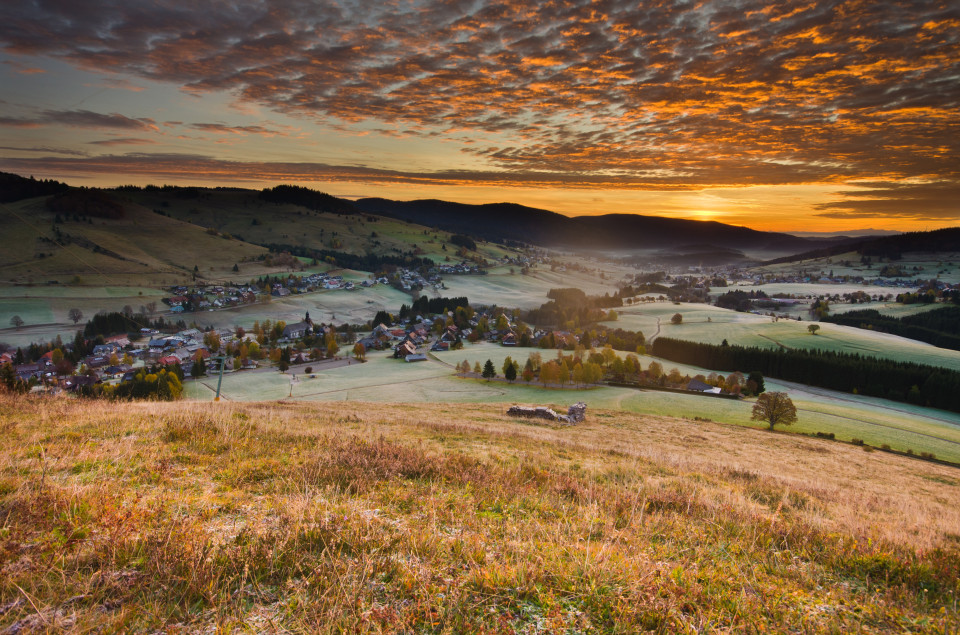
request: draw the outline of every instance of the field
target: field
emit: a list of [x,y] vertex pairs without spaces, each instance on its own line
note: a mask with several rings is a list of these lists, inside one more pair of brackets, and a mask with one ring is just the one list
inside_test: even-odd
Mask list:
[[[159,209],[175,218],[242,238],[246,241],[261,244],[275,243],[354,253],[376,253],[397,255],[420,248],[423,256],[442,262],[446,257],[456,258],[456,246],[448,243],[450,233],[385,217],[362,214],[340,214],[311,212],[300,206],[267,202],[259,199],[257,192],[237,190],[209,192],[199,198],[185,199],[166,192],[129,192],[124,195],[151,209]],[[491,243],[478,243],[478,252],[483,258],[496,259],[515,252]]]
[[[551,404],[562,410],[581,399],[591,408],[604,408],[649,415],[700,418],[747,427],[762,427],[750,419],[753,401],[732,401],[701,396],[607,387],[554,389],[540,386],[455,377],[452,366],[466,359],[472,364],[492,359],[499,375],[504,359],[509,355],[523,363],[533,349],[507,348],[489,344],[476,344],[459,351],[432,354],[430,361],[411,364],[389,358],[387,352],[369,352],[367,362],[328,370],[315,363],[315,378],[304,375],[304,366],[293,367],[288,375],[269,369],[224,374],[222,397],[234,401],[348,401],[428,403]],[[899,451],[930,452],[941,458],[960,463],[960,415],[856,395],[850,395],[767,379],[768,390],[787,390],[799,410],[799,421],[789,429],[800,433],[833,432],[839,440],[861,439],[874,448],[886,444]],[[217,379],[209,378],[196,382],[186,381],[187,398],[205,401],[213,400]],[[685,374],[710,373],[703,369],[662,361],[667,370],[675,367]],[[641,355],[645,367],[655,358]],[[548,360],[554,352],[537,350]],[[297,374],[297,382],[291,385],[291,374]]]
[[547,293],[551,288],[576,287],[591,295],[609,293],[613,294],[618,290],[613,281],[598,280],[595,275],[573,271],[558,273],[543,267],[535,269],[528,275],[521,275],[517,270],[512,276],[506,267],[493,269],[489,275],[479,276],[445,276],[444,283],[446,288],[442,294],[448,297],[467,296],[472,304],[481,305],[494,305],[513,308],[528,309],[536,308],[548,301]]
[[869,278],[877,276],[880,270],[887,264],[899,266],[907,272],[905,278],[926,280],[934,278],[953,284],[960,282],[960,256],[954,252],[937,254],[925,253],[905,253],[900,261],[873,262],[869,267],[860,263],[861,255],[851,252],[835,256],[752,268],[753,271],[778,275],[792,275],[804,271],[827,276],[832,271],[835,276],[861,276]]
[[559,427],[516,422],[489,405],[397,404],[104,404],[0,397],[0,510],[4,519],[0,539],[0,627],[8,631],[354,632],[727,632],[747,630],[813,632],[946,632],[957,627],[959,479],[951,468],[812,439],[675,418],[596,410],[579,426]]
[[[739,312],[703,304],[649,303],[621,309],[618,321],[604,323],[610,327],[642,331],[648,339],[655,335],[699,342],[719,344],[725,339],[730,344],[773,348],[783,346],[789,349],[815,349],[887,358],[899,361],[910,361],[960,370],[960,352],[940,348],[921,342],[879,332],[819,322],[820,329],[816,335],[811,335],[806,328],[813,322],[789,320],[774,321],[771,317]],[[675,326],[669,319],[676,313],[683,315],[683,322]],[[661,320],[657,333],[657,319]]]

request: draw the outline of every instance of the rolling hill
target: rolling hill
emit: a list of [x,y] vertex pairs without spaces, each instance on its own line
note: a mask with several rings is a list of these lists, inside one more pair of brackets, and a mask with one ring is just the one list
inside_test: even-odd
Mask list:
[[365,198],[355,202],[359,210],[473,235],[490,240],[512,240],[548,246],[562,246],[595,249],[658,249],[696,243],[727,249],[783,254],[809,250],[848,241],[849,239],[818,239],[800,238],[789,234],[759,231],[712,221],[698,221],[632,214],[569,217],[545,210],[509,203],[474,205],[434,200],[396,201],[379,198]]

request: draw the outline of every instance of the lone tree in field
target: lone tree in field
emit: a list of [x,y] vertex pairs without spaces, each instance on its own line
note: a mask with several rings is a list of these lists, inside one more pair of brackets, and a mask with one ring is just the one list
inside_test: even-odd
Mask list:
[[357,342],[353,348],[353,353],[354,357],[358,360],[365,360],[366,349],[363,343]]
[[683,315],[679,313],[675,313],[671,318],[671,323],[675,325],[678,325],[682,323],[683,319]]
[[10,324],[18,330],[24,325],[24,320],[18,315],[14,315],[10,320]]
[[490,379],[496,376],[496,372],[492,362],[489,358],[484,365],[482,372],[482,377],[486,379]]
[[769,424],[769,429],[773,430],[776,424],[789,425],[797,421],[797,411],[792,401],[785,392],[768,392],[760,395],[753,407],[751,420],[764,421]]
[[807,328],[808,332],[812,334],[812,335],[816,335],[818,330],[820,330],[820,326],[816,324],[810,324]]
[[74,324],[77,324],[83,317],[82,311],[78,308],[71,308],[68,312],[68,318],[73,321]]

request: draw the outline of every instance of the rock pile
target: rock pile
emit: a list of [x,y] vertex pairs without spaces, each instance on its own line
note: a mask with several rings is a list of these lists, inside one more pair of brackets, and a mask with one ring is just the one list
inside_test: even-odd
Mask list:
[[551,408],[541,406],[535,407],[513,406],[508,409],[507,414],[512,416],[541,419],[566,423],[578,423],[584,421],[587,405],[583,402],[579,402],[569,407],[567,415],[559,414]]

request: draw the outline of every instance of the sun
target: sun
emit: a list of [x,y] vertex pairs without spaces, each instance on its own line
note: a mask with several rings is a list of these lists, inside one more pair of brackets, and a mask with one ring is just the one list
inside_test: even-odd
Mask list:
[[722,214],[713,210],[702,209],[692,210],[689,213],[690,218],[694,220],[707,221],[717,220],[715,219]]

